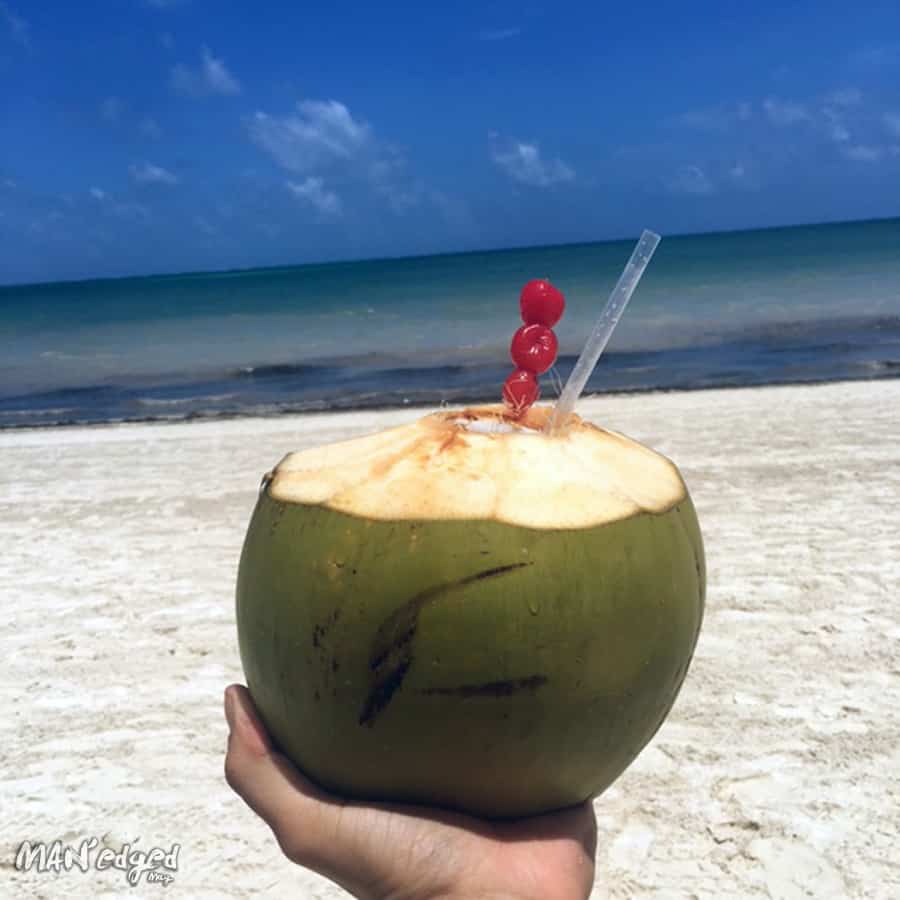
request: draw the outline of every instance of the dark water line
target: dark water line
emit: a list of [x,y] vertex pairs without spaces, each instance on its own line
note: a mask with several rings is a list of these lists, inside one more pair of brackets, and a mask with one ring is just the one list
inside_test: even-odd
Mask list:
[[[310,415],[365,411],[371,412],[429,408],[445,405],[464,405],[499,402],[496,390],[490,393],[462,393],[449,397],[356,397],[348,397],[345,402],[328,404],[313,402],[285,405],[275,409],[250,406],[228,410],[198,410],[175,415],[154,415],[114,417],[77,417],[48,421],[24,421],[0,425],[0,431],[86,427],[100,427],[125,424],[176,424],[205,421],[222,421],[240,419],[271,419],[294,415]],[[900,361],[879,373],[850,375],[834,378],[819,376],[788,378],[754,382],[723,379],[711,379],[704,383],[665,386],[601,388],[589,387],[584,397],[682,393],[721,390],[736,390],[766,387],[811,386],[830,384],[886,381],[900,378]],[[543,396],[542,402],[552,402],[556,398]]]

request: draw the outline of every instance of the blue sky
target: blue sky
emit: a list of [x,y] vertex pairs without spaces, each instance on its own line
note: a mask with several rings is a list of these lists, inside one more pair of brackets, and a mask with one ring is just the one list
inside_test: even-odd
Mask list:
[[668,233],[897,215],[900,211],[900,3],[685,2],[624,4],[522,2],[251,4],[210,0],[0,1],[0,283],[264,265],[598,239],[632,235],[645,226]]

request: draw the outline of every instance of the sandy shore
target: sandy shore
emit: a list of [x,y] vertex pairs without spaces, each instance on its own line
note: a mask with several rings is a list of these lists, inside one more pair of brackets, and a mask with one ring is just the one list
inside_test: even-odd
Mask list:
[[[694,664],[671,717],[636,763],[596,804],[600,825],[596,898],[900,898],[900,381],[606,398],[583,403],[584,416],[653,445],[680,463],[704,526],[709,568],[708,612]],[[406,411],[209,423],[0,433],[0,578],[7,622],[0,637],[0,894],[11,897],[160,897],[159,884],[129,889],[121,873],[18,874],[11,865],[20,841],[101,837],[113,847],[139,838],[138,847],[182,845],[179,872],[166,897],[340,897],[341,890],[283,860],[268,831],[228,789],[221,774],[225,734],[220,692],[241,675],[234,628],[233,589],[240,547],[261,474],[287,451],[408,421],[422,413]]]

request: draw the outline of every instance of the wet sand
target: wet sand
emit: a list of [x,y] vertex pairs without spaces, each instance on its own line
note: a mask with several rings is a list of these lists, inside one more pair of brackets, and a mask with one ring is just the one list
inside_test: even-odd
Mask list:
[[[600,826],[595,898],[900,897],[900,448],[900,380],[880,382],[608,397],[582,403],[585,418],[645,441],[677,461],[695,499],[706,543],[709,583],[707,615],[692,668],[672,715],[634,765],[595,803]],[[226,731],[220,705],[223,687],[241,678],[234,623],[233,594],[238,555],[261,475],[288,451],[408,422],[423,412],[406,410],[171,425],[145,425],[0,433],[0,577],[7,621],[0,637],[0,894],[18,897],[229,897],[343,897],[338,887],[285,861],[268,830],[228,789],[221,774]],[[110,846],[182,847],[174,883],[129,888],[122,872],[17,873],[12,863],[20,841],[60,839],[73,845],[94,835]]]

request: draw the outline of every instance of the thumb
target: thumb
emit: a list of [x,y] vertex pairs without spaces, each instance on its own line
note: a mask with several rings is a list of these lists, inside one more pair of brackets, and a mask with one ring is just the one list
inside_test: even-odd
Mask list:
[[228,749],[225,761],[225,774],[228,784],[271,828],[282,850],[290,860],[326,875],[351,890],[359,887],[351,873],[345,870],[346,861],[354,859],[354,828],[346,835],[342,823],[345,804],[319,788],[299,773],[284,756],[273,749],[270,739],[256,712],[248,690],[240,685],[231,685],[225,691],[225,713],[229,728]]

